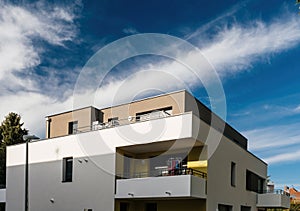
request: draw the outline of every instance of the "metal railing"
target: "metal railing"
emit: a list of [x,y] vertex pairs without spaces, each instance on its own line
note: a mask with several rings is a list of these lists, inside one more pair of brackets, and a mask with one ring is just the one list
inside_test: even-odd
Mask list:
[[[87,132],[91,131],[100,130],[108,128],[111,128],[119,126],[126,125],[138,122],[142,122],[152,120],[164,118],[170,116],[175,116],[168,113],[161,111],[158,112],[154,114],[156,115],[147,114],[135,116],[129,116],[128,118],[124,119],[112,120],[107,122],[95,124],[88,126],[80,127],[76,129],[74,129],[73,134]],[[179,114],[177,115],[181,115],[183,114]]]
[[275,189],[273,190],[263,190],[262,193],[267,193],[276,194],[289,196],[291,195],[287,192],[281,189]]
[[207,179],[207,174],[203,172],[190,168],[179,168],[177,169],[172,169],[170,170],[166,169],[162,169],[153,171],[143,172],[125,173],[121,174],[117,174],[117,178],[120,179],[127,179],[138,178],[153,177],[172,176],[187,175],[191,175],[206,179]]

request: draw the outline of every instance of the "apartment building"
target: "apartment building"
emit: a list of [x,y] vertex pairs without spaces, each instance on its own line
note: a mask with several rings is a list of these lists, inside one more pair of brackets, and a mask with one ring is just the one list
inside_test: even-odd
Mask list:
[[[247,150],[247,139],[237,131],[221,119],[188,92],[184,90],[135,101],[129,103],[102,109],[90,107],[48,116],[46,120],[46,140],[31,141],[28,148],[29,156],[29,175],[28,192],[29,210],[34,211],[153,211],[180,211],[184,210],[195,211],[243,211],[266,210],[270,208],[289,208],[289,196],[283,192],[266,192],[267,164]],[[24,210],[24,188],[25,143],[7,147],[7,174],[6,211]]]

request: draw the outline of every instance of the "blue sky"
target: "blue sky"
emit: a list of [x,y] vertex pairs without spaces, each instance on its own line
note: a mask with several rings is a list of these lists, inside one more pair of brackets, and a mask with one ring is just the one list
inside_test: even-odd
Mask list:
[[[44,116],[73,108],[73,91],[79,75],[86,62],[100,49],[110,43],[126,36],[141,33],[160,33],[175,36],[187,41],[200,49],[203,55],[215,69],[222,83],[226,97],[227,113],[226,120],[249,139],[249,150],[269,163],[269,175],[279,188],[286,184],[300,188],[300,85],[299,80],[300,76],[298,56],[300,52],[300,21],[299,10],[293,0],[282,1],[274,0],[263,3],[259,0],[239,1],[201,1],[197,0],[185,1],[120,1],[116,0],[96,1],[25,1],[0,1],[0,116],[1,120],[9,111],[20,112],[26,127],[32,132],[44,138]],[[99,107],[110,104],[113,96],[124,80],[134,81],[135,86],[131,92],[138,90],[145,76],[143,71],[153,69],[167,73],[182,80],[182,84],[171,85],[167,83],[157,83],[157,75],[151,75],[145,83],[151,84],[156,90],[171,91],[187,86],[197,98],[210,107],[210,102],[202,82],[195,83],[190,77],[180,78],[187,71],[177,63],[163,57],[146,55],[130,59],[122,62],[112,69],[105,82],[98,92],[103,102],[94,102]],[[149,91],[138,95],[149,95]],[[125,95],[123,101],[129,100]]]

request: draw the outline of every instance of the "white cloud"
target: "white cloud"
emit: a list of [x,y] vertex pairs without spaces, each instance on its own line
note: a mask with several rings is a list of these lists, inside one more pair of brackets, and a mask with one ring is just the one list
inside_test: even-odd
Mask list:
[[270,23],[265,23],[261,21],[256,21],[251,24],[242,25],[236,24],[228,28],[228,27],[223,28],[203,49],[203,53],[216,68],[218,72],[222,75],[225,73],[245,70],[252,66],[258,59],[265,58],[276,53],[278,53],[294,47],[298,45],[300,41],[300,21],[299,16],[287,14],[286,16],[274,20]]
[[[0,80],[10,80],[10,83],[6,83],[6,89],[8,85],[12,87],[15,85],[21,85],[25,88],[29,83],[22,83],[22,80],[15,80],[14,73],[27,71],[31,68],[33,68],[40,64],[40,53],[46,49],[42,49],[34,43],[38,39],[47,42],[53,45],[58,45],[63,46],[65,41],[73,40],[76,35],[76,27],[73,22],[75,15],[68,11],[67,8],[62,8],[56,7],[52,10],[51,7],[46,8],[44,5],[39,5],[38,9],[29,9],[2,3],[0,10]],[[14,81],[19,83],[13,83]]]
[[[59,101],[44,94],[39,89],[39,81],[34,81],[32,75],[31,69],[37,67],[41,62],[40,54],[47,50],[41,46],[36,44],[37,40],[53,45],[64,47],[65,41],[73,41],[77,33],[77,28],[74,22],[76,17],[75,12],[75,6],[80,4],[79,0],[66,6],[58,6],[48,5],[41,1],[23,7],[1,2],[0,5],[0,91],[0,115],[1,119],[10,112],[13,111],[21,114],[26,128],[42,137],[44,136],[44,118],[48,113],[53,113],[71,108],[70,97],[67,100]],[[69,90],[61,90],[64,92]]]
[[257,129],[248,131],[244,131],[243,134],[250,140],[249,143],[249,149],[255,151],[270,150],[276,148],[280,148],[285,146],[289,146],[293,145],[298,144],[300,145],[300,131],[296,129],[299,128],[300,124],[293,124],[289,125],[282,125]]
[[123,31],[124,33],[130,35],[139,33],[137,29],[133,27],[126,27],[128,28],[124,28]]
[[[280,18],[275,19],[269,23],[265,23],[261,21],[257,20],[247,24],[240,24],[236,23],[231,26],[220,29],[213,38],[209,40],[205,39],[201,36],[201,30],[193,34],[193,39],[197,38],[199,46],[204,46],[201,51],[204,56],[215,68],[220,77],[226,78],[231,74],[238,74],[239,72],[246,71],[259,60],[269,57],[277,53],[281,53],[300,44],[300,20],[298,16],[286,13]],[[131,95],[139,90],[147,84],[149,89],[152,87],[166,91],[171,91],[179,88],[201,86],[201,81],[195,76],[199,76],[203,83],[207,83],[210,78],[210,74],[205,65],[195,70],[197,75],[193,74],[188,68],[176,61],[159,62],[153,61],[136,67],[132,70],[126,70],[127,74],[110,81],[97,92],[102,94],[97,96],[106,96],[110,99],[115,96],[117,88],[126,80],[129,84],[134,84],[134,88],[129,88],[124,97],[128,100]],[[194,63],[203,57],[197,52],[191,52],[186,54],[178,49],[178,46],[168,46],[167,49],[160,49],[163,56],[165,51],[169,51],[176,52],[185,64]],[[165,76],[158,77],[154,75],[150,76],[146,74],[153,69],[165,73]],[[135,73],[140,72],[134,77],[130,77]],[[101,74],[100,70],[97,74]]]
[[264,159],[267,163],[272,164],[277,163],[288,162],[299,161],[300,159],[300,150],[295,150],[297,151],[292,151],[280,154],[275,155],[270,157],[268,157]]
[[300,113],[300,105],[297,106],[297,107],[292,110],[296,113]]
[[46,96],[42,94],[31,92],[18,92],[17,94],[13,94],[4,96],[0,96],[0,107],[4,109],[0,109],[0,116],[4,117],[10,112],[15,112],[20,114],[24,123],[25,121],[25,128],[29,129],[31,133],[35,134],[42,138],[45,136],[45,116],[59,112],[66,111],[72,107],[72,97],[64,101],[58,101]]
[[249,140],[249,149],[257,154],[270,164],[279,163],[279,162],[298,161],[300,160],[300,151],[298,150],[300,146],[300,133],[299,129],[300,125],[298,122],[294,124],[284,125],[280,125],[242,132]]

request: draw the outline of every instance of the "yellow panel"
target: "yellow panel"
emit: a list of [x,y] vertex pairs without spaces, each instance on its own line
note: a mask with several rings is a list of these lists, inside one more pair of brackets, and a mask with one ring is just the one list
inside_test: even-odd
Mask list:
[[203,160],[205,161],[192,161],[188,162],[187,167],[190,168],[200,168],[207,167],[207,160]]

